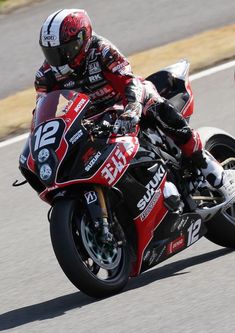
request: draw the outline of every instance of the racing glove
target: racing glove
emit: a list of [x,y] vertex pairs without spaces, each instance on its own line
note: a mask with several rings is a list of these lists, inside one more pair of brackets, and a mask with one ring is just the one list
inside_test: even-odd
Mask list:
[[141,116],[143,106],[142,105],[140,102],[129,102],[126,106],[124,110],[124,111],[119,118],[121,131],[123,134],[132,132],[135,128],[139,121]]

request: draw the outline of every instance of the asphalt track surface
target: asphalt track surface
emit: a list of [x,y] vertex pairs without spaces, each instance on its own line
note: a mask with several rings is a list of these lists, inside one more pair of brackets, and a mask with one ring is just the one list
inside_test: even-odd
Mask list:
[[[235,266],[234,253],[213,244],[204,238],[190,248],[142,275],[130,281],[125,290],[120,294],[104,300],[95,301],[75,289],[63,274],[56,261],[50,244],[49,231],[46,214],[49,207],[38,199],[36,195],[28,185],[15,189],[11,187],[11,183],[20,176],[17,170],[18,157],[24,142],[20,142],[0,149],[0,258],[0,331],[45,333],[76,332],[148,332],[178,333],[183,331],[189,333],[230,333],[234,331],[235,323],[235,287],[234,276]],[[235,135],[235,87],[233,79],[234,68],[232,68],[192,82],[195,98],[195,112],[191,123],[195,128],[201,126],[217,126]]]

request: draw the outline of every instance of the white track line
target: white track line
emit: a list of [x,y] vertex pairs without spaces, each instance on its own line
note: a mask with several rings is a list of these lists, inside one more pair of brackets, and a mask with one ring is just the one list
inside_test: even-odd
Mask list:
[[195,74],[191,75],[190,78],[191,81],[199,79],[216,73],[230,68],[233,67],[235,67],[235,60],[229,62],[213,67]]
[[[208,76],[233,67],[235,67],[235,60],[234,60],[211,68],[192,75],[190,77],[190,81],[192,81]],[[29,133],[25,133],[25,134],[20,135],[4,141],[0,142],[0,148],[13,144],[26,139],[28,137]]]
[[27,139],[27,138],[29,135],[29,133],[26,133],[15,137],[13,137],[4,141],[0,142],[0,148],[10,145],[14,143],[16,143],[23,140]]

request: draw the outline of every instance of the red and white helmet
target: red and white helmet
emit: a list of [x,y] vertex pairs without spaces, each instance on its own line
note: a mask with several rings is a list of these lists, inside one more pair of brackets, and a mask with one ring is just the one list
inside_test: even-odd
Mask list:
[[56,68],[59,73],[65,74],[66,68],[76,68],[83,62],[90,44],[92,33],[92,28],[90,19],[85,10],[77,9],[63,9],[51,14],[42,25],[39,43],[47,61],[52,68]]

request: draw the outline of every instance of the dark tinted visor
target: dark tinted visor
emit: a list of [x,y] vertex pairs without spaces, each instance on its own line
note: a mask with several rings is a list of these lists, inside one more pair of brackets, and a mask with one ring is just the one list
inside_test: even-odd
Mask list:
[[75,40],[60,46],[51,46],[53,47],[47,46],[43,46],[41,45],[44,55],[48,63],[52,66],[58,67],[61,66],[68,64],[79,54],[81,49],[82,49],[83,43],[83,38],[82,38]]

